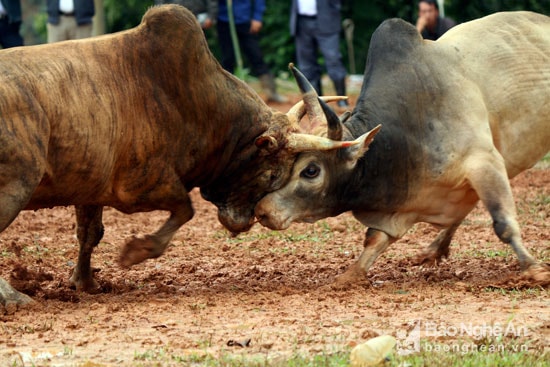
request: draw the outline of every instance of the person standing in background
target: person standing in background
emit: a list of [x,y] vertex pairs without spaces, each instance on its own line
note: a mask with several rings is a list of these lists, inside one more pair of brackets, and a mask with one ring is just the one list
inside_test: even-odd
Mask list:
[[22,16],[20,0],[0,0],[0,45],[4,48],[23,46],[23,39],[19,32],[22,20]]
[[155,0],[155,5],[170,4],[177,4],[181,5],[185,7],[193,13],[197,18],[203,29],[210,29],[215,23],[217,18],[218,12],[218,0]]
[[[252,74],[259,78],[262,88],[266,94],[268,102],[284,103],[287,102],[287,98],[278,94],[274,77],[270,71],[268,66],[264,61],[259,42],[259,33],[263,26],[262,22],[263,14],[265,10],[265,0],[233,0],[233,12],[237,36],[241,48],[251,65]],[[224,69],[233,74],[236,64],[236,59],[230,32],[229,21],[228,8],[226,0],[219,0],[219,10],[217,26],[218,36],[220,47],[222,54],[222,65]]]
[[74,39],[79,39],[91,37],[93,29],[93,17],[95,14],[94,0],[47,0],[47,9],[48,21],[47,25],[48,43]]
[[437,0],[420,0],[418,4],[418,12],[419,16],[416,25],[418,31],[424,39],[433,40],[435,41],[451,28],[456,25],[455,21],[449,18],[444,18],[440,16],[439,7]]
[[[323,55],[327,72],[334,84],[336,95],[346,96],[346,87],[345,80],[347,72],[342,60],[340,48],[341,14],[341,0],[292,0],[290,19],[290,34],[295,37],[297,64],[303,74],[311,83],[319,95],[322,95],[321,79],[322,69],[318,62],[318,49]],[[349,107],[348,101],[338,101],[338,107],[343,108]]]

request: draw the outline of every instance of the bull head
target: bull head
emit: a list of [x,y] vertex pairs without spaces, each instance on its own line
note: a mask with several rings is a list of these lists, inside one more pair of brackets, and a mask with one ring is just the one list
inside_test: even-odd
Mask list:
[[[333,138],[342,135],[339,126],[335,125],[328,137],[312,135],[312,126],[320,128],[327,126],[327,119],[321,103],[340,100],[347,97],[319,97],[307,79],[290,63],[291,69],[303,94],[303,100],[297,103],[285,114],[273,111],[262,103],[252,103],[251,108],[256,110],[246,113],[257,117],[258,124],[251,127],[260,130],[262,125],[268,128],[254,138],[252,145],[244,144],[236,157],[228,162],[223,172],[209,184],[201,186],[201,192],[204,198],[214,203],[218,208],[218,220],[233,233],[246,232],[254,223],[254,207],[265,195],[282,187],[288,180],[296,157],[300,152],[337,150],[357,145],[357,141],[344,141]],[[309,118],[309,125],[300,127],[300,121],[307,114]],[[240,176],[238,180],[227,179],[236,173]],[[257,95],[250,99],[254,100]]]
[[[326,151],[349,147],[359,143],[352,141],[345,141],[311,134],[311,126],[304,128],[300,126],[301,119],[307,114],[311,125],[318,126],[327,126],[327,119],[314,89],[304,76],[290,63],[291,69],[303,94],[303,100],[297,103],[285,114],[276,112],[267,114],[263,118],[269,121],[269,126],[265,131],[255,138],[253,146],[246,149],[237,160],[230,161],[225,171],[241,177],[240,182],[246,182],[246,186],[234,187],[226,180],[227,175],[222,175],[223,178],[201,188],[201,192],[204,198],[214,203],[219,208],[218,217],[221,223],[232,232],[236,233],[246,231],[252,226],[254,218],[254,205],[266,194],[282,187],[288,179],[296,156],[299,152],[314,151]],[[344,99],[347,97],[320,97],[323,103]],[[254,167],[251,171],[242,167]],[[241,164],[247,162],[245,166]]]

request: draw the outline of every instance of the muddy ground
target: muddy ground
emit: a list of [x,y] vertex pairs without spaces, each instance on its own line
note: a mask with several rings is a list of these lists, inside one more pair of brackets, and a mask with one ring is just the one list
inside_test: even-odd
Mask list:
[[[34,298],[36,304],[13,314],[0,316],[0,365],[132,365],[154,360],[175,361],[206,354],[216,357],[238,355],[275,361],[297,353],[308,355],[336,353],[380,334],[395,335],[400,353],[415,351],[417,339],[450,347],[460,341],[471,346],[494,345],[508,349],[520,347],[536,354],[550,351],[550,303],[548,289],[527,286],[521,278],[515,254],[493,234],[490,217],[480,204],[469,216],[452,241],[450,258],[434,269],[414,266],[414,259],[436,236],[437,230],[421,223],[379,258],[364,281],[344,290],[334,291],[327,286],[354,261],[361,251],[365,229],[349,213],[313,224],[298,224],[283,232],[275,232],[258,226],[234,239],[217,221],[215,207],[201,198],[197,190],[192,193],[196,216],[178,232],[163,257],[124,270],[117,263],[119,251],[129,237],[154,232],[168,216],[160,212],[125,215],[108,208],[104,214],[105,236],[91,258],[104,293],[93,295],[78,293],[68,287],[68,280],[78,254],[73,208],[66,207],[22,213],[10,227],[0,235],[0,275]],[[512,182],[525,244],[537,258],[550,262],[550,167],[540,166],[523,173]],[[238,346],[249,339],[248,347]]]

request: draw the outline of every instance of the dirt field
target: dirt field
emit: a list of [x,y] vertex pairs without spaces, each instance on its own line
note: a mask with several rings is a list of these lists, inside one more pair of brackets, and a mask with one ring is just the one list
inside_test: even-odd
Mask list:
[[[12,225],[0,235],[0,275],[34,298],[37,304],[11,315],[0,315],[0,366],[27,365],[62,366],[131,365],[163,353],[173,356],[241,354],[275,361],[297,353],[309,355],[341,351],[377,335],[390,334],[398,338],[400,352],[414,351],[419,340],[451,346],[462,338],[472,345],[497,343],[506,349],[520,347],[535,353],[548,352],[550,348],[550,301],[548,290],[539,287],[525,288],[514,253],[493,234],[490,218],[482,206],[475,209],[457,232],[451,247],[451,257],[437,268],[422,268],[414,265],[414,257],[433,240],[437,231],[422,223],[379,258],[363,283],[337,292],[326,286],[348,267],[360,253],[365,230],[349,213],[310,225],[294,225],[285,232],[274,232],[256,225],[250,232],[232,238],[216,220],[216,207],[201,199],[198,190],[192,192],[196,210],[195,217],[178,232],[164,255],[126,270],[117,265],[118,252],[129,237],[154,232],[168,216],[161,212],[125,215],[108,208],[104,212],[105,235],[91,259],[104,293],[93,295],[78,293],[68,287],[67,282],[78,253],[73,208],[60,208],[22,213]],[[512,181],[525,245],[540,259],[550,262],[550,168],[538,167],[523,173]],[[239,347],[247,338],[251,341],[248,347]]]

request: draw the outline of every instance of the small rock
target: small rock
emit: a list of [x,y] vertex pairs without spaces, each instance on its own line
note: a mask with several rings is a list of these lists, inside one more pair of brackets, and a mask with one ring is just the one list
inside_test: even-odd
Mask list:
[[384,335],[371,339],[364,343],[360,344],[353,348],[350,354],[350,367],[366,367],[375,366],[384,361],[387,355],[389,354],[396,344],[396,340],[393,336],[387,335]]

